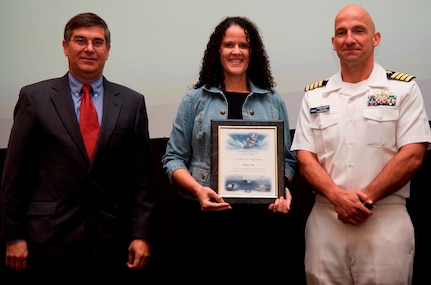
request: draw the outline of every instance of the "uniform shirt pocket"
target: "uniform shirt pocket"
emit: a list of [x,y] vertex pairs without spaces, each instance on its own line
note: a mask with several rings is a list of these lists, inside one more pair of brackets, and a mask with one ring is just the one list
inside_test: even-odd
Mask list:
[[321,153],[328,149],[334,148],[338,141],[337,137],[339,136],[338,130],[336,127],[338,124],[338,117],[339,117],[338,113],[322,113],[311,116],[310,126],[313,131],[316,150],[315,148],[316,153]]
[[393,147],[396,143],[396,128],[397,122],[399,118],[399,110],[391,108],[392,109],[379,107],[377,108],[370,108],[364,110],[363,115],[366,125],[367,131],[366,139],[367,145],[375,147]]

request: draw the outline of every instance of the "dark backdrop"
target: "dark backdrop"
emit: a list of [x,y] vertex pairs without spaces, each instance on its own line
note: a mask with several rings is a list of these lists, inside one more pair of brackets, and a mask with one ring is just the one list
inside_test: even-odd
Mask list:
[[[157,194],[158,205],[157,216],[157,222],[155,242],[152,254],[152,259],[147,270],[151,277],[152,284],[175,284],[175,265],[171,255],[175,248],[177,194],[171,186],[162,168],[161,158],[165,151],[167,138],[151,139],[152,153],[156,168]],[[423,164],[412,179],[411,186],[411,198],[407,201],[407,206],[412,218],[416,234],[416,252],[414,266],[414,285],[423,284],[418,281],[428,279],[427,268],[431,252],[429,242],[431,238],[428,227],[430,214],[427,210],[429,206],[431,191],[429,174],[431,174],[431,151],[428,151]],[[289,220],[289,227],[294,235],[293,244],[289,245],[297,258],[297,262],[302,265],[303,261],[304,244],[303,235],[306,219],[314,201],[310,188],[298,174],[293,181],[292,192],[293,199],[291,211],[288,215],[292,216]],[[303,270],[294,276],[285,276],[287,283],[295,285],[305,284],[303,278]],[[1,274],[4,269],[4,240],[0,245],[0,283],[5,284]],[[2,171],[6,149],[0,149],[0,174]],[[274,258],[283,263],[283,258],[274,253]],[[279,274],[283,277],[283,272],[271,272],[267,274]],[[211,272],[208,276],[215,276]],[[225,276],[220,280],[227,280]],[[142,284],[151,284],[143,281]]]

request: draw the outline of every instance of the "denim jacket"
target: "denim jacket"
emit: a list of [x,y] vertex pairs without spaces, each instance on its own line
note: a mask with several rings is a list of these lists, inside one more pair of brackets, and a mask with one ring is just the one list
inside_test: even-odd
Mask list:
[[[162,165],[172,183],[172,173],[176,170],[182,168],[188,170],[199,184],[210,187],[211,144],[211,120],[227,120],[228,116],[228,103],[223,93],[219,88],[213,87],[209,88],[203,87],[189,90],[183,97],[178,109],[177,115],[173,122],[173,126],[167,146],[166,152],[162,158]],[[279,93],[259,88],[249,81],[251,91],[243,104],[242,113],[244,120],[260,120],[265,121],[280,120],[284,121],[284,142],[285,164],[285,175],[292,179],[295,173],[296,158],[290,153],[291,140],[287,109],[285,103]],[[192,198],[191,194],[184,190],[180,190],[181,195]]]

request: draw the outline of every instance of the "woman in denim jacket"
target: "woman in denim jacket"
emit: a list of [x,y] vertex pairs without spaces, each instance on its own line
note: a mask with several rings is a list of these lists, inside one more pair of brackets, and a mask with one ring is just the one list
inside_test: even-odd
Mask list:
[[[211,141],[211,120],[219,120],[234,119],[267,121],[284,120],[285,179],[288,186],[295,173],[296,159],[290,151],[291,140],[287,110],[284,102],[279,93],[274,90],[275,83],[271,74],[268,57],[256,26],[245,17],[226,17],[215,29],[211,36],[202,60],[202,65],[198,82],[183,97],[178,110],[162,162],[164,168],[172,184],[178,187],[180,196],[179,231],[178,248],[186,250],[178,253],[179,276],[184,275],[183,281],[189,283],[195,274],[190,274],[190,269],[206,271],[213,266],[223,265],[224,270],[234,270],[232,274],[244,282],[246,276],[253,276],[252,272],[237,269],[242,268],[252,268],[257,259],[265,259],[256,273],[270,275],[275,272],[269,256],[261,253],[267,251],[255,245],[257,239],[259,243],[269,241],[264,247],[273,244],[271,231],[276,231],[268,220],[277,220],[272,212],[289,213],[292,196],[286,186],[286,197],[281,196],[268,205],[229,204],[210,187]],[[263,268],[268,268],[269,272],[264,273]],[[208,254],[208,248],[212,253]]]

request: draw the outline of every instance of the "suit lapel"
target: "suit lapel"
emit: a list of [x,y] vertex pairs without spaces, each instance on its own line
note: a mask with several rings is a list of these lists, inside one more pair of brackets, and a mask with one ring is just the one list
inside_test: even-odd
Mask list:
[[87,157],[85,148],[78,124],[74,107],[71,97],[71,92],[68,83],[67,74],[54,83],[53,88],[54,91],[51,96],[51,99],[56,110],[58,115],[62,121],[64,125],[66,130],[70,135],[72,139],[80,150],[83,156]]
[[97,157],[98,152],[102,151],[113,131],[117,121],[121,108],[122,104],[120,93],[115,87],[115,86],[105,79],[104,80],[104,84],[103,107],[103,112],[101,128],[98,142],[96,148],[95,157]]

